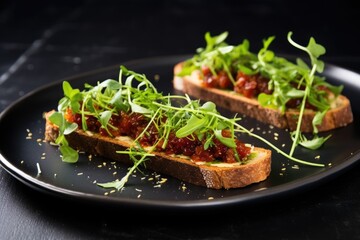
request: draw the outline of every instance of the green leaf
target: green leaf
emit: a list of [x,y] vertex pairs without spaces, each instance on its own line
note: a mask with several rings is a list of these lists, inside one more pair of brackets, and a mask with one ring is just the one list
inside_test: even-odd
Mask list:
[[80,89],[73,89],[68,81],[63,81],[63,89],[64,95],[70,99],[72,101],[77,101],[81,99]]
[[68,146],[63,145],[59,147],[60,151],[62,154],[62,161],[65,162],[70,163],[74,163],[78,161],[78,152],[72,148]]
[[65,124],[65,128],[63,132],[64,135],[67,135],[75,131],[78,127],[77,123],[70,123],[66,122]]
[[73,89],[68,81],[63,81],[63,84],[62,84],[64,95],[71,99]]
[[193,133],[197,130],[202,128],[207,122],[207,119],[205,118],[199,118],[194,115],[193,114],[187,122],[187,124],[178,130],[176,132],[176,137],[181,138],[185,137]]
[[228,32],[224,32],[216,36],[211,37],[210,32],[208,32],[205,34],[205,38],[207,45],[207,50],[213,49],[214,46],[218,45],[224,41],[227,37],[228,36]]
[[291,88],[287,93],[286,91],[286,96],[292,98],[300,98],[304,96],[305,95],[305,91],[304,90],[300,90],[293,88]]
[[63,114],[59,112],[53,112],[49,117],[50,122],[51,122],[60,128],[63,126],[64,121]]
[[226,46],[218,48],[218,51],[222,54],[226,54],[231,52],[234,48],[234,46]]
[[262,93],[258,95],[258,101],[261,106],[270,108],[275,109],[277,109],[277,107],[273,102],[274,98],[273,95]]
[[125,180],[125,177],[123,181],[121,181],[117,180],[109,182],[103,183],[97,183],[98,186],[105,188],[112,188],[119,189],[123,187],[128,180],[127,177]]
[[224,137],[222,134],[222,130],[215,130],[214,133],[216,137],[221,143],[230,148],[236,148],[236,144],[233,138]]
[[308,44],[307,48],[312,55],[316,58],[320,57],[320,56],[325,54],[326,53],[326,49],[321,45],[316,43],[315,39],[312,37],[311,37]]
[[210,101],[208,101],[204,103],[200,108],[211,112],[216,111],[216,104]]
[[317,125],[320,125],[322,123],[323,119],[327,112],[327,110],[326,110],[322,112],[316,112],[316,113],[312,121],[312,125],[314,129],[314,132],[315,134],[318,133]]
[[314,138],[310,140],[305,139],[300,141],[299,144],[306,148],[313,150],[315,150],[321,147],[331,136],[332,135],[330,135],[326,137],[322,137],[314,136]]
[[110,111],[104,111],[100,113],[100,117],[99,120],[102,126],[105,127],[107,126],[110,119],[112,115],[112,112]]

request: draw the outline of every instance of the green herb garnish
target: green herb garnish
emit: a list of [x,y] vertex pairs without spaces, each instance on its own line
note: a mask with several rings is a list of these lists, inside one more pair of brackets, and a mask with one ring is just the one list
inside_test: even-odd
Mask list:
[[[260,136],[253,133],[238,123],[241,118],[226,118],[217,111],[216,106],[213,102],[206,102],[202,104],[199,100],[193,100],[187,95],[164,95],[158,91],[145,75],[137,73],[121,66],[118,80],[110,79],[98,83],[94,87],[86,83],[84,91],[73,89],[67,81],[63,85],[64,96],[59,102],[58,111],[52,114],[49,119],[55,124],[59,126],[59,135],[56,141],[60,146],[64,162],[76,162],[78,158],[77,152],[68,146],[65,136],[80,128],[77,124],[67,122],[65,116],[68,109],[82,116],[82,129],[88,129],[86,118],[90,116],[96,118],[101,125],[101,128],[108,132],[111,137],[111,131],[117,128],[111,125],[110,117],[122,111],[142,114],[150,121],[139,136],[134,141],[134,145],[123,151],[117,152],[121,154],[127,154],[135,163],[121,180],[108,183],[98,183],[100,187],[122,189],[132,173],[151,156],[156,147],[161,143],[164,149],[168,143],[169,133],[174,132],[178,138],[184,137],[191,138],[195,136],[205,142],[205,149],[213,144],[214,139],[218,139],[221,143],[230,148],[235,148],[235,133],[245,133],[263,141],[279,153],[298,163],[321,167],[325,165],[304,161],[291,156]],[[139,141],[143,135],[147,134],[150,124],[154,124],[159,134],[159,138],[156,143],[145,150],[141,145]],[[224,137],[220,132],[225,129],[230,131],[231,137]],[[125,83],[121,82],[125,76]],[[237,160],[241,161],[237,155]]]
[[[235,86],[233,74],[240,71],[248,75],[259,74],[269,79],[268,87],[272,94],[260,93],[257,98],[260,104],[264,107],[280,110],[283,115],[287,109],[286,104],[293,99],[301,99],[301,103],[299,109],[297,128],[294,132],[290,133],[293,143],[289,155],[292,156],[295,149],[298,145],[311,149],[316,149],[322,146],[323,144],[330,136],[324,137],[319,137],[317,126],[321,123],[324,116],[331,106],[331,100],[327,97],[328,91],[320,90],[319,86],[325,87],[334,94],[335,97],[341,94],[343,86],[333,86],[325,81],[325,78],[315,74],[322,73],[324,69],[324,62],[318,59],[326,52],[324,47],[318,43],[311,37],[307,46],[305,47],[292,40],[292,32],[288,33],[287,38],[288,42],[296,48],[303,51],[309,56],[310,62],[310,67],[306,62],[299,58],[294,63],[282,57],[277,56],[269,47],[275,38],[274,35],[263,40],[263,47],[256,53],[251,52],[249,42],[246,38],[240,45],[229,45],[225,41],[229,33],[224,32],[217,36],[212,36],[208,32],[205,34],[206,48],[197,48],[197,53],[190,59],[185,62],[182,71],[177,75],[182,76],[188,75],[195,70],[200,70],[204,66],[208,67],[215,77],[219,71],[225,70],[229,78]],[[305,105],[308,101],[316,110],[316,114],[312,122],[313,132],[313,138],[309,140],[302,134],[300,130],[302,119],[305,109]]]

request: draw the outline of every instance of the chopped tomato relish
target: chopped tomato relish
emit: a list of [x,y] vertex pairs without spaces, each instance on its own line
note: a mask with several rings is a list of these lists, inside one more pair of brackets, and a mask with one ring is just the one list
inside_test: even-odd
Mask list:
[[229,89],[241,94],[249,98],[257,97],[261,93],[271,94],[272,92],[268,87],[269,79],[264,77],[259,74],[252,75],[248,75],[240,71],[235,74],[235,85],[233,85],[228,75],[225,71],[218,71],[214,76],[208,67],[203,66],[201,70],[204,77],[203,80],[204,86],[212,88]]
[[[118,114],[113,114],[109,121],[109,125],[107,130],[101,126],[100,122],[93,116],[85,116],[87,128],[87,130],[101,134],[103,136],[113,137],[124,136],[128,136],[134,139],[138,138],[140,135],[139,142],[143,147],[156,145],[156,151],[171,154],[184,155],[190,157],[193,161],[209,162],[218,161],[226,163],[238,163],[234,150],[221,143],[218,139],[214,138],[212,145],[205,150],[204,148],[205,140],[198,139],[194,134],[183,138],[176,137],[175,133],[171,132],[168,137],[166,147],[163,148],[164,139],[160,139],[158,128],[153,124],[149,124],[149,120],[143,115],[139,113],[131,113],[121,112]],[[251,147],[246,146],[244,143],[235,138],[236,150],[240,160],[246,159],[251,154]],[[77,113],[74,114],[70,108],[65,113],[65,119],[69,122],[73,122],[78,124],[79,129],[82,129],[82,116]],[[221,134],[225,137],[232,137],[229,131],[223,130]],[[145,134],[144,133],[145,128],[147,128]]]
[[[235,75],[234,73],[235,84],[232,83],[228,75],[225,71],[221,70],[216,73],[216,75],[213,75],[208,66],[202,66],[201,70],[203,77],[203,86],[210,88],[216,88],[220,89],[231,90],[244,96],[248,98],[256,98],[260,93],[271,94],[274,92],[268,88],[269,79],[259,74],[249,75],[239,71]],[[301,105],[302,98],[295,98],[289,100],[286,104],[286,108],[296,108]],[[308,109],[317,110],[317,108],[312,105],[308,102],[306,102],[306,108]],[[324,90],[325,86],[320,86],[318,90]]]

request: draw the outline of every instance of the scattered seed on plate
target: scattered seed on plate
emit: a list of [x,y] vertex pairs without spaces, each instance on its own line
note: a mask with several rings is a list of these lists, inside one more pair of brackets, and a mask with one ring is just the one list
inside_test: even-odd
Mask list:
[[161,178],[160,182],[159,180],[158,183],[162,184],[166,182],[168,180],[165,178]]
[[293,165],[292,168],[295,169],[299,169],[299,166],[297,165]]
[[40,165],[39,163],[36,163],[37,168],[38,172],[37,175],[40,175],[41,174],[41,170]]

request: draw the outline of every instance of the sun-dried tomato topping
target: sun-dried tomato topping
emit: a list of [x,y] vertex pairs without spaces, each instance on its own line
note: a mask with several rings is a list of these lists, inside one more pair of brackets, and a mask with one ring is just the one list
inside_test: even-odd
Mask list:
[[[201,69],[203,76],[204,76],[203,83],[205,87],[223,89],[229,89],[233,88],[234,92],[241,94],[248,98],[256,98],[260,93],[271,94],[273,91],[269,89],[268,85],[269,79],[259,74],[248,75],[240,71],[236,74],[235,79],[235,85],[233,85],[225,71],[219,71],[215,77],[208,66],[203,66]],[[290,99],[286,104],[286,108],[296,108],[301,105],[302,98],[296,99]],[[317,108],[307,102],[305,107],[308,109],[317,110]],[[323,86],[319,86],[318,89],[324,91],[329,90]]]
[[204,78],[204,85],[207,87],[214,88],[227,89],[231,89],[232,85],[232,83],[228,75],[225,71],[219,71],[216,76],[212,74],[209,68],[205,66],[203,68],[202,66],[202,71]]
[[[185,155],[196,161],[209,162],[218,161],[228,163],[233,163],[237,162],[234,150],[224,145],[216,138],[213,139],[213,144],[206,149],[204,149],[205,140],[201,141],[194,135],[182,138],[176,137],[175,133],[171,132],[168,137],[166,147],[163,148],[164,139],[159,140],[159,134],[158,130],[154,124],[149,124],[149,120],[143,115],[139,113],[131,113],[121,112],[118,114],[113,114],[109,121],[109,125],[107,130],[103,128],[98,120],[93,116],[86,116],[87,130],[98,133],[104,136],[112,137],[123,136],[128,136],[134,139],[138,139],[140,144],[143,146],[154,146],[156,143],[156,151],[160,151],[169,154]],[[240,159],[246,158],[251,153],[251,148],[246,145],[242,141],[235,139],[237,153]],[[69,108],[65,115],[67,121],[77,123],[79,128],[82,129],[81,116],[80,114],[74,114]],[[225,137],[231,137],[231,133],[223,129],[222,134]]]
[[251,98],[257,97],[260,93],[272,94],[272,91],[268,89],[268,85],[269,79],[268,79],[264,77],[259,74],[251,75],[244,74],[243,72],[238,72],[236,78],[236,83],[234,87],[234,91],[238,93],[242,94],[246,97]]
[[235,81],[235,85],[231,82],[230,78],[226,72],[222,70],[217,72],[216,75],[213,75],[209,67],[203,66],[201,69],[203,77],[203,83],[205,87],[213,88],[226,89],[231,89],[238,93],[244,95],[245,97],[252,98],[257,97],[261,93],[271,94],[272,92],[268,87],[269,79],[264,77],[259,74],[249,75],[243,73],[239,71],[234,77]]

